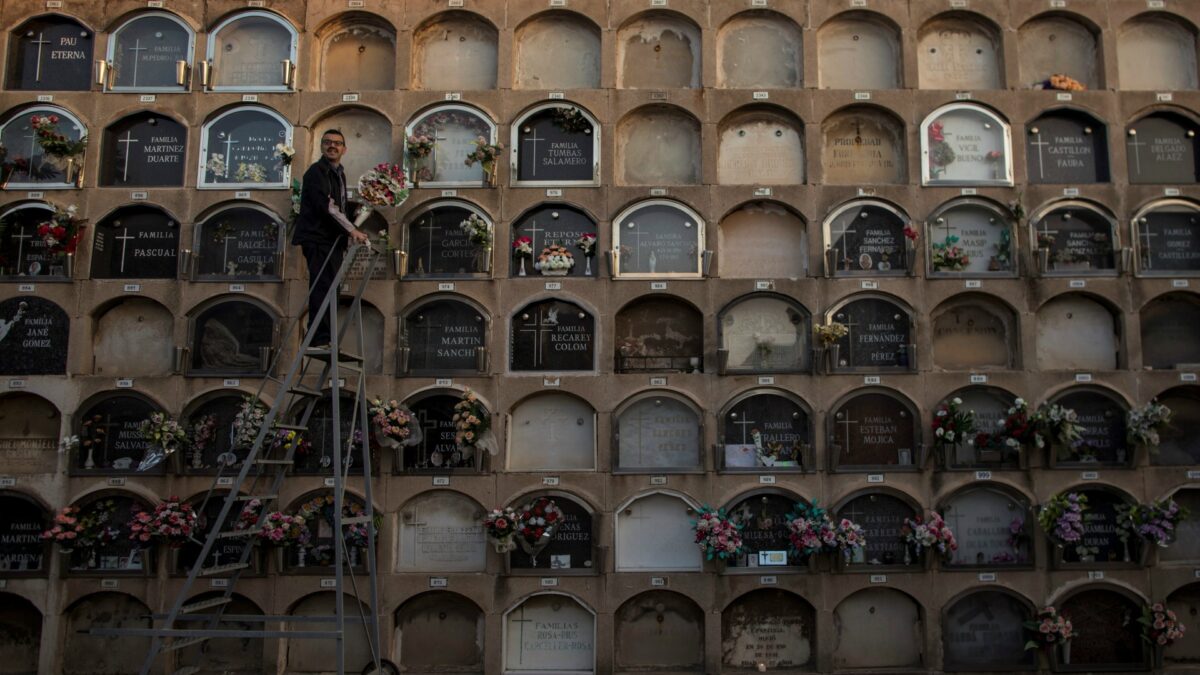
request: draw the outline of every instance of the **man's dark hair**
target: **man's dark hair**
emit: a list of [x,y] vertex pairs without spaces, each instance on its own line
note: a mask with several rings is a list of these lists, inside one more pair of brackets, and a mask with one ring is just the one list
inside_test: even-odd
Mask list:
[[324,131],[321,136],[333,134],[342,137],[343,141],[344,141],[346,137],[340,130],[335,128],[331,128]]

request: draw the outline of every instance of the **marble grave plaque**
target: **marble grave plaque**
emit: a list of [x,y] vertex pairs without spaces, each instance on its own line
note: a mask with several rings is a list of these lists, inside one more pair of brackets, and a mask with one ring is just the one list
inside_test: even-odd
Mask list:
[[533,596],[505,616],[505,672],[540,672],[553,673],[576,672],[593,672],[595,667],[595,616],[569,596],[554,594]]
[[1011,669],[1015,670],[1029,668],[1034,662],[1035,652],[1025,649],[1026,633],[1022,623],[1030,616],[1029,611],[1019,600],[1005,593],[994,591],[980,591],[962,598],[947,611],[942,627],[945,661],[959,668],[971,670]]
[[473,306],[456,300],[440,299],[421,306],[405,317],[403,338],[409,350],[408,374],[426,373],[477,372],[479,368],[478,351],[486,346],[486,320]]
[[1104,127],[1089,118],[1075,114],[1061,112],[1044,115],[1033,122],[1026,136],[1027,173],[1032,183],[1076,185],[1108,182],[1109,174],[1107,144]]
[[595,330],[593,317],[577,305],[559,300],[545,300],[527,306],[513,317],[510,352],[511,357],[510,368],[515,371],[556,371],[589,370],[594,368]]
[[21,296],[0,301],[0,375],[32,375],[65,374],[70,326],[70,320],[66,312],[54,303],[34,296]]
[[41,571],[48,568],[48,562],[44,559],[47,549],[47,543],[42,540],[40,534],[48,527],[49,521],[48,515],[35,503],[29,500],[12,496],[0,496],[0,508],[5,516],[0,521],[0,577],[7,572],[32,572]]
[[812,607],[798,596],[778,589],[759,589],[739,598],[729,605],[722,613],[722,663],[729,668],[756,670],[761,663],[770,669],[802,668],[815,660],[815,613]]
[[[204,127],[204,165],[201,169],[201,186],[220,186],[229,185],[256,188],[286,186],[289,172],[278,156],[275,146],[280,143],[288,143],[289,129],[278,119],[261,108],[243,108],[227,113]],[[277,73],[280,67],[277,60],[272,66]]]
[[160,15],[149,15],[136,18],[125,24],[114,36],[115,43],[112,49],[113,89],[158,88],[183,89],[176,81],[176,64],[180,61],[189,61],[192,35],[179,21]]
[[835,313],[833,319],[849,328],[848,334],[837,342],[839,346],[838,369],[866,369],[895,368],[906,369],[910,367],[909,345],[911,341],[909,317],[906,312],[890,301],[878,298],[868,298],[853,301],[845,305]]
[[1133,222],[1140,256],[1142,273],[1200,273],[1200,212],[1188,204],[1175,203],[1147,211]]
[[829,431],[834,446],[839,467],[912,466],[917,462],[919,453],[912,415],[903,403],[890,395],[879,393],[867,393],[853,397],[834,412]]
[[1006,155],[1008,130],[996,120],[979,109],[967,107],[956,107],[940,114],[928,124],[922,142],[926,165],[926,185],[1010,185],[1011,158]]
[[521,124],[517,134],[517,181],[557,183],[564,182],[593,181],[596,163],[593,125],[579,109],[569,106],[539,111],[528,117]]
[[442,204],[422,213],[407,226],[408,264],[407,276],[411,278],[445,277],[467,277],[490,270],[490,261],[486,251],[472,243],[467,233],[460,227],[474,212],[458,204]]
[[92,279],[175,279],[178,272],[179,224],[167,213],[149,206],[126,206],[96,224],[92,253]]
[[828,240],[832,251],[833,273],[839,276],[843,275],[877,273],[902,275],[906,273],[908,265],[904,228],[908,223],[895,212],[872,203],[864,203],[844,209],[828,224]]
[[749,497],[728,510],[729,517],[742,526],[740,533],[747,552],[730,560],[729,567],[760,567],[765,562],[771,563],[764,571],[770,572],[770,567],[777,565],[797,566],[803,564],[803,558],[792,549],[788,525],[788,514],[794,510],[795,501],[782,495],[770,494],[762,494]]
[[55,14],[32,19],[10,35],[11,42],[8,88],[15,90],[54,91],[88,91],[91,87],[93,44],[94,34],[79,23]]
[[[76,451],[75,468],[133,472],[151,445],[140,433],[140,424],[157,410],[143,398],[124,395],[113,395],[96,401],[80,415],[78,433],[81,443]],[[160,463],[157,468],[161,472],[165,465]]]
[[278,278],[279,273],[281,224],[272,213],[249,207],[233,207],[216,213],[206,219],[199,225],[196,245],[198,277],[202,280],[244,279],[248,280]]
[[875,565],[904,565],[905,547],[901,538],[901,529],[906,518],[911,520],[916,514],[912,508],[897,497],[880,493],[870,493],[854,498],[837,512],[836,518],[847,518],[862,526],[867,542],[866,548],[851,562]]
[[802,407],[789,398],[776,394],[763,393],[748,397],[735,404],[725,413],[723,438],[724,468],[771,468],[814,469],[805,465],[804,448],[810,441],[809,417]]
[[692,408],[680,400],[670,396],[661,395],[642,399],[625,408],[617,417],[618,467],[629,470],[646,469],[695,468],[699,466],[701,452],[700,419]]
[[105,143],[102,155],[100,185],[116,187],[148,187],[183,186],[188,135],[185,127],[169,117],[152,113],[142,113],[125,118],[106,129],[104,135]]
[[1130,184],[1192,184],[1200,181],[1200,153],[1196,152],[1196,125],[1182,117],[1166,114],[1151,114],[1132,124],[1127,131],[1125,140]]
[[669,204],[663,203],[652,203],[640,207],[630,212],[616,225],[619,268],[620,274],[635,275],[674,274],[695,274],[699,271],[700,239],[700,226],[691,215]]
[[576,244],[583,234],[599,235],[596,223],[582,210],[562,204],[542,204],[524,213],[513,225],[512,229],[514,242],[518,237],[530,237],[533,256],[524,260],[525,275],[520,274],[522,264],[516,255],[510,255],[510,276],[536,276],[538,273],[533,266],[542,250],[550,244],[557,244],[565,247],[573,254],[575,263],[565,276],[580,277],[595,277],[600,269],[597,256],[602,254],[598,239],[592,249],[593,255],[590,260]]

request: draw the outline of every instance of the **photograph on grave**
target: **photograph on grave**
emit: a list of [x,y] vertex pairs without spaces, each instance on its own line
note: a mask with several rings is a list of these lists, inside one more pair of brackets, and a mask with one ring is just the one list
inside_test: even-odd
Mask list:
[[[347,149],[339,163],[345,175],[348,198],[361,206],[355,199],[359,178],[380,164],[392,162],[398,153],[393,151],[393,124],[387,117],[375,109],[364,106],[348,106],[337,108],[310,124],[315,135],[329,129],[341,130]],[[388,226],[386,218],[381,214],[374,212],[377,217],[369,224],[360,225],[362,230],[373,235]],[[319,161],[322,156],[321,146],[318,140],[311,143],[308,164]],[[295,178],[302,178],[305,164],[296,163]],[[354,206],[347,204],[347,210],[351,212]]]
[[8,577],[30,575],[42,576],[49,571],[49,543],[40,536],[49,527],[51,517],[41,505],[32,498],[16,492],[0,493],[0,512],[3,516],[0,520],[0,577]]
[[1051,76],[1065,75],[1086,89],[1104,89],[1103,58],[1100,49],[1099,29],[1073,16],[1047,13],[1035,17],[1018,28],[1018,54],[1020,77],[1019,86],[1036,89],[1049,87]]
[[957,492],[943,503],[939,512],[957,538],[958,546],[951,559],[942,563],[946,567],[1026,567],[1033,564],[1033,534],[1037,528],[1029,503],[1024,497],[1014,495],[1010,490],[990,487],[972,487]]
[[804,123],[789,113],[773,107],[751,107],[730,113],[718,126],[719,137],[717,182],[722,185],[792,185],[805,183]]
[[179,271],[178,256],[180,224],[173,216],[158,207],[138,205],[120,207],[97,222],[94,228],[91,277],[95,279],[176,279]]
[[616,472],[673,471],[694,471],[701,469],[702,455],[702,423],[701,412],[695,404],[672,393],[661,391],[642,394],[621,405],[615,413]]
[[[336,649],[330,649],[328,641],[322,640],[288,639],[286,643],[286,664],[280,664],[289,675],[315,675],[336,671],[339,666]],[[336,613],[335,591],[323,591],[313,593],[296,602],[288,613],[297,617],[329,617]],[[372,647],[369,643],[368,630],[346,630],[344,644],[344,664],[367,664],[373,662]],[[349,617],[363,616],[371,611],[369,607],[349,592],[343,592],[344,612],[349,622]],[[298,631],[307,630],[315,624],[310,620],[284,623],[283,630]]]
[[907,182],[906,133],[903,122],[884,109],[864,106],[852,106],[838,111],[826,118],[821,124],[822,146],[821,164],[824,184],[843,185],[903,184]]
[[[1156,550],[1158,564],[1165,566],[1176,566],[1190,565],[1200,561],[1200,519],[1193,515],[1184,519],[1176,526],[1174,540],[1170,546]],[[1200,488],[1183,488],[1168,496],[1182,508],[1187,509],[1190,514],[1200,514]]]
[[1148,447],[1151,464],[1171,466],[1196,465],[1200,464],[1200,387],[1184,385],[1170,388],[1153,399],[1171,410],[1170,420],[1165,429],[1160,432],[1160,441],[1157,447]]
[[229,467],[239,467],[249,448],[235,441],[234,423],[247,395],[243,393],[222,393],[218,392],[189,405],[182,422],[189,435],[190,443],[181,459],[184,472],[213,472],[223,465]]
[[811,415],[806,405],[798,399],[777,390],[751,390],[735,398],[719,416],[722,442],[721,468],[726,471],[780,471],[811,471],[817,468],[813,465]]
[[739,526],[745,552],[727,559],[727,570],[757,570],[764,567],[763,572],[800,568],[808,565],[808,559],[796,551],[792,545],[789,514],[796,510],[797,504],[806,502],[789,493],[757,493],[736,500],[726,508],[729,519]]
[[826,275],[831,276],[905,276],[915,257],[914,245],[917,231],[908,215],[891,204],[878,200],[853,200],[830,211],[824,221],[825,255]]
[[260,303],[252,301],[223,299],[207,303],[191,314],[189,344],[191,356],[187,374],[197,376],[261,375],[267,372],[276,336],[275,314]]
[[551,500],[561,513],[561,520],[546,543],[543,539],[533,546],[523,546],[508,553],[508,566],[511,571],[519,570],[533,574],[594,574],[598,572],[598,566],[596,561],[597,545],[592,511],[584,503],[558,492],[523,496],[509,505],[520,512],[543,496]]
[[617,169],[616,184],[621,185],[699,185],[702,181],[701,122],[689,112],[678,107],[661,104],[652,104],[638,108],[621,118],[616,128],[617,146]]
[[475,305],[466,301],[444,296],[428,301],[407,312],[402,319],[399,352],[401,374],[414,375],[474,374],[482,370],[481,360],[485,360],[488,320]]
[[30,19],[10,33],[9,59],[6,88],[10,90],[35,91],[87,91],[91,89],[94,33],[79,22],[58,14],[50,14]]
[[1200,329],[1200,297],[1187,292],[1169,292],[1152,299],[1141,308],[1139,315],[1143,368],[1160,370],[1200,368],[1200,342],[1194,339]]
[[43,617],[40,611],[28,600],[14,593],[0,593],[0,634],[5,635],[4,644],[0,646],[0,658],[8,669],[15,673],[37,673],[42,634]]
[[1116,28],[1117,63],[1121,89],[1138,91],[1165,91],[1196,90],[1200,84],[1197,68],[1197,43],[1194,25],[1167,12],[1149,12],[1134,17]]
[[1162,111],[1148,114],[1131,123],[1127,129],[1125,138],[1128,178],[1130,184],[1194,184],[1200,181],[1200,153],[1197,148],[1197,130],[1200,126],[1193,118],[1176,112]]
[[617,34],[617,89],[666,89],[699,88],[701,84],[701,30],[694,22],[680,14],[664,12],[649,12],[640,14],[621,25]]
[[901,46],[899,27],[883,14],[865,11],[841,12],[821,25],[817,32],[818,49],[819,85],[821,89],[886,90],[901,88],[903,80],[903,50]]
[[1019,425],[1022,421],[1020,413],[1015,409],[1015,396],[1001,388],[985,386],[972,386],[955,391],[940,402],[939,407],[956,398],[962,400],[957,409],[973,413],[975,433],[968,437],[959,437],[960,442],[953,444],[944,444],[944,454],[937,460],[948,469],[990,468],[995,469],[1019,469],[1025,466],[1028,458],[1021,454],[1035,451],[1033,447],[1011,446],[1005,442],[1010,434],[1019,433]]
[[[332,398],[325,391],[313,407],[307,423],[308,433],[302,433],[297,440],[284,442],[298,442],[295,452],[295,461],[292,471],[299,474],[331,474],[334,469],[334,447],[333,442],[335,421],[332,409]],[[342,462],[349,464],[352,472],[361,472],[364,442],[370,446],[370,458],[377,465],[376,450],[373,437],[374,427],[363,431],[357,423],[355,400],[351,392],[343,389],[339,395],[339,437],[344,439],[345,445],[341,450]],[[292,419],[297,420],[307,405],[301,400],[292,411]],[[351,438],[352,425],[355,430]]]
[[180,66],[189,70],[193,61],[194,33],[184,21],[170,13],[150,11],[138,14],[113,31],[107,47],[108,72],[106,85],[109,91],[123,91],[186,92],[186,80],[181,83],[178,75]]
[[965,198],[951,201],[938,207],[926,220],[926,234],[929,242],[928,257],[930,276],[1007,277],[1016,276],[1018,255],[1014,224],[1008,211],[992,202],[983,199]]
[[639,673],[655,669],[671,669],[684,672],[702,672],[705,646],[705,614],[697,603],[681,593],[653,589],[636,595],[621,604],[614,615],[615,627],[614,661],[617,673]]
[[936,370],[1014,369],[1018,366],[1018,352],[1016,344],[1019,335],[1017,319],[1013,309],[995,297],[976,293],[966,293],[953,296],[936,307],[931,314],[933,361]]
[[[439,200],[424,204],[408,216],[408,223],[404,228],[407,259],[406,280],[416,280],[434,278],[480,278],[488,275],[492,268],[493,225],[491,219],[483,210],[467,202]],[[472,234],[482,231],[487,234]]]
[[292,147],[292,125],[278,113],[268,108],[256,106],[238,106],[227,110],[208,120],[202,127],[198,188],[227,189],[287,189],[290,185],[291,172],[278,146]]
[[146,472],[138,473],[136,468],[152,445],[140,432],[140,424],[161,408],[140,394],[107,392],[94,397],[80,406],[72,434],[79,437],[79,444],[74,450],[71,472],[81,474],[92,473],[161,474],[166,470],[162,463]]
[[[70,112],[61,107],[40,105],[23,109],[9,117],[0,128],[0,144],[5,150],[0,159],[0,182],[5,190],[74,188],[82,176],[85,151],[84,141],[90,134],[84,124]],[[34,117],[38,119],[41,128],[64,137],[67,145],[45,148],[33,122]]]
[[1144,276],[1171,275],[1190,275],[1200,273],[1200,209],[1192,202],[1175,199],[1165,199],[1153,202],[1139,210],[1132,218],[1134,245],[1137,252],[1138,274]]
[[977,104],[965,103],[953,103],[934,110],[921,124],[920,133],[922,153],[922,185],[973,186],[1011,186],[1013,182],[1013,168],[1010,129],[1008,124],[992,111]]
[[279,279],[284,242],[284,224],[274,212],[257,205],[239,203],[222,207],[203,218],[196,225],[193,245],[194,269],[193,276],[196,281],[224,281],[229,280],[266,281]]
[[376,15],[352,11],[339,15],[315,34],[320,41],[320,89],[324,91],[389,91],[395,89],[396,51],[396,31],[389,23]]
[[24,295],[0,301],[0,375],[43,375],[66,374],[66,366],[70,328],[70,319],[65,311],[53,302],[35,296]]
[[596,469],[596,410],[585,400],[566,393],[548,392],[531,395],[513,407],[507,424],[508,436],[507,470],[512,471],[592,471]]
[[447,591],[430,591],[411,598],[398,607],[394,614],[393,658],[405,672],[438,672],[438,670],[475,675],[484,673],[484,614],[474,602],[461,595]]
[[503,627],[504,645],[504,673],[567,673],[581,675],[595,672],[595,653],[596,645],[595,614],[572,597],[559,592],[533,595],[505,614]]
[[436,490],[421,494],[409,500],[399,509],[398,566],[401,572],[484,572],[486,567],[487,547],[481,523],[485,510],[470,497],[448,490]]
[[[854,593],[840,602],[833,611],[833,661],[835,669],[915,669],[923,664],[924,626],[921,607],[909,594],[890,588],[868,588]],[[868,642],[871,648],[863,648]]]
[[1117,231],[1118,223],[1114,217],[1100,207],[1084,201],[1068,200],[1050,204],[1036,211],[1031,219],[1031,240],[1035,242],[1034,254],[1040,273],[1048,275],[1076,275],[1082,273],[1102,273],[1111,275],[1117,273],[1117,252],[1120,247]]
[[630,278],[701,278],[704,273],[704,259],[706,255],[705,222],[698,214],[682,204],[670,200],[655,199],[638,203],[625,209],[613,221],[613,257],[616,276]]
[[722,666],[735,672],[762,672],[762,665],[771,670],[809,670],[816,663],[816,612],[812,605],[799,595],[779,589],[757,589],[737,598],[721,611]]
[[[334,529],[335,501],[332,489],[308,493],[284,512],[302,516],[310,533],[310,540],[298,546],[290,546],[282,549],[283,559],[282,571],[293,573],[310,573],[331,574],[335,558],[336,534]],[[382,515],[376,508],[374,523],[347,526],[344,535],[343,559],[358,575],[365,572],[368,537],[377,538],[382,521]],[[366,516],[365,501],[358,495],[348,491],[343,495],[342,519]],[[305,571],[313,566],[319,569]]]
[[[199,494],[186,502],[195,510],[196,518],[194,538],[202,543],[214,531],[232,531],[249,527],[239,521],[242,509],[248,507],[249,502],[238,502],[222,523],[218,520],[226,495],[222,490],[214,493],[205,501],[205,494]],[[204,562],[204,568],[241,562],[244,547],[252,547],[247,561],[252,565],[243,574],[262,573],[260,555],[264,548],[256,547],[256,541],[247,541],[248,537],[227,537],[216,540]],[[180,546],[171,548],[171,571],[178,575],[187,574],[199,556],[203,544],[195,541],[186,541]],[[248,515],[258,515],[251,510]]]
[[951,12],[938,15],[921,26],[917,38],[918,70],[919,88],[964,91],[998,89],[1004,88],[1004,72],[1000,32],[995,24],[979,15]]
[[832,464],[836,470],[914,469],[921,464],[922,449],[914,407],[899,395],[880,391],[869,391],[852,395],[834,407],[832,414],[827,420],[827,432]]
[[[474,91],[495,89],[497,85],[499,36],[497,28],[484,18],[474,13],[453,10],[435,15],[416,28],[413,35],[412,88],[416,90]],[[393,63],[389,60],[386,65],[391,68]]]
[[1095,669],[1135,671],[1147,670],[1146,646],[1141,638],[1143,627],[1138,621],[1142,612],[1141,599],[1134,600],[1122,589],[1092,586],[1078,592],[1058,603],[1059,613],[1072,621],[1074,636],[1071,642],[1070,666],[1074,669],[1085,670]]
[[515,64],[512,88],[520,90],[546,90],[593,89],[601,86],[601,28],[582,14],[565,11],[542,12],[516,27],[512,58]]
[[61,428],[61,414],[52,402],[38,395],[19,392],[10,392],[0,397],[0,459],[8,474],[25,474],[52,473],[57,470],[59,436]]
[[1129,466],[1134,458],[1136,448],[1127,442],[1127,418],[1128,406],[1118,394],[1097,388],[1075,388],[1054,396],[1052,403],[1075,411],[1080,439],[1065,448],[1061,443],[1048,441],[1047,445],[1053,464],[1071,466],[1085,465],[1119,467]]
[[1084,371],[1117,369],[1121,346],[1120,325],[1112,307],[1098,299],[1078,293],[1067,293],[1053,298],[1040,307],[1036,312],[1037,367],[1042,370],[1073,370]]
[[554,299],[547,299],[532,303],[517,311],[511,319],[509,354],[511,371],[583,371],[595,369],[595,346],[596,338],[595,321],[592,315],[575,303]]
[[121,377],[160,377],[174,374],[183,363],[176,360],[175,328],[176,317],[167,307],[154,300],[129,293],[115,298],[98,309],[90,346],[90,354],[93,364],[93,374]]
[[1143,554],[1143,540],[1137,536],[1128,537],[1122,542],[1119,525],[1120,508],[1132,505],[1134,500],[1109,488],[1090,488],[1072,492],[1086,498],[1087,505],[1082,514],[1083,537],[1077,542],[1062,542],[1050,535],[1051,551],[1055,563],[1062,567],[1088,568],[1103,564],[1114,564],[1120,566],[1141,565]]
[[152,625],[151,610],[141,601],[126,593],[116,592],[101,592],[86,595],[68,608],[65,613],[62,671],[63,675],[90,675],[97,672],[121,673],[138,671],[153,638],[134,636],[97,636],[90,633],[92,628],[126,628],[149,629]]
[[616,373],[640,372],[693,373],[703,372],[703,317],[695,307],[682,300],[667,296],[649,296],[631,302],[618,311],[615,318],[615,331]]
[[435,390],[418,398],[409,399],[406,403],[414,415],[414,423],[419,424],[422,430],[422,440],[414,446],[397,449],[398,458],[393,464],[399,472],[433,472],[446,473],[461,469],[467,472],[479,472],[482,468],[479,450],[473,446],[460,446],[456,441],[456,425],[453,419],[455,413],[454,408],[462,399],[460,392],[452,390]]
[[207,51],[212,70],[210,89],[214,91],[288,91],[293,83],[296,64],[298,35],[289,22],[279,15],[264,11],[247,11],[234,14],[217,25],[209,35]]
[[867,541],[866,547],[855,551],[849,562],[852,570],[857,565],[865,564],[868,568],[881,565],[894,566],[920,565],[920,559],[912,559],[910,548],[904,544],[901,532],[905,519],[910,519],[917,515],[917,510],[905,499],[884,492],[866,492],[850,498],[834,510],[834,521],[846,518],[861,526]]
[[717,34],[716,58],[717,62],[717,86],[726,89],[774,89],[797,88],[803,86],[803,32],[794,20],[781,13],[759,10],[738,12],[720,27]]
[[513,185],[598,185],[600,157],[600,124],[591,114],[574,105],[565,103],[549,103],[536,106],[512,123],[510,144],[512,177]]
[[784,204],[773,201],[751,201],[743,204],[723,217],[718,225],[716,264],[721,278],[788,279],[801,279],[807,276],[809,262],[808,255],[807,225],[803,216]]
[[1031,183],[1077,185],[1110,182],[1106,125],[1089,114],[1069,109],[1057,109],[1043,114],[1026,125],[1026,144],[1027,174]]
[[470,106],[454,104],[437,106],[421,113],[406,129],[408,169],[411,179],[423,187],[478,187],[487,185],[488,177],[481,162],[475,161],[468,165],[467,160],[479,147],[479,138],[486,145],[496,145],[498,139],[496,125],[484,112]]
[[811,366],[811,315],[803,306],[786,296],[760,293],[735,300],[724,308],[718,316],[718,331],[721,345],[717,352],[724,373],[746,372],[751,373],[806,372]]
[[847,333],[826,349],[828,361],[836,372],[858,372],[907,371],[916,370],[914,337],[912,333],[914,321],[908,309],[884,297],[867,295],[845,301],[828,312],[826,324],[838,323],[845,327]]
[[153,513],[155,507],[138,497],[126,492],[103,491],[73,505],[79,512],[73,515],[84,528],[68,546],[58,545],[58,550],[63,553],[64,566],[70,573],[101,573],[105,575],[147,576],[156,570],[155,553],[156,547],[134,539],[130,527],[136,514],[143,512]]
[[696,517],[698,505],[675,493],[655,492],[629,501],[616,510],[615,563],[616,571],[642,572],[679,571],[701,572],[703,566],[702,553],[695,543],[692,525]]
[[[179,662],[195,665],[203,669],[199,672],[239,673],[258,673],[264,670],[264,641],[260,638],[227,637],[210,639],[204,642],[183,648],[179,653]],[[232,593],[227,604],[221,605],[226,616],[248,617],[246,621],[238,621],[227,618],[222,622],[225,627],[248,632],[261,629],[262,623],[253,619],[263,613],[261,608],[252,601],[237,593]],[[212,591],[189,598],[188,603],[210,601],[224,597],[223,591]],[[353,609],[347,606],[348,615]]]
[[599,251],[598,226],[594,219],[582,209],[559,203],[542,203],[525,212],[511,224],[510,276],[566,276],[594,278],[600,273],[600,261],[594,259]]
[[943,610],[942,621],[943,658],[946,669],[971,671],[982,670],[1020,671],[1032,669],[1036,661],[1035,651],[1025,649],[1027,631],[1022,623],[1032,619],[1032,610],[1026,602],[1009,592],[990,589],[970,592]]

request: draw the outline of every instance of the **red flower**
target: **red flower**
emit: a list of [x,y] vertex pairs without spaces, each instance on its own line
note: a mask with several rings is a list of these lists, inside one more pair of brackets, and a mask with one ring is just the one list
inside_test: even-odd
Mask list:
[[938,142],[942,142],[945,140],[943,132],[944,126],[942,122],[933,122],[929,128],[929,136],[931,141]]

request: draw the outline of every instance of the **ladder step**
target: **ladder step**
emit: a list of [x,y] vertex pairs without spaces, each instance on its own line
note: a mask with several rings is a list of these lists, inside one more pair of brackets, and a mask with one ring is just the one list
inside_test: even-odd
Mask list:
[[171,651],[181,649],[207,641],[212,638],[204,636],[189,638],[174,641],[172,644],[164,646],[161,650],[165,651]]
[[232,598],[219,597],[211,599],[183,605],[180,610],[183,613],[192,613],[213,607],[221,606],[232,602]]
[[371,522],[373,518],[366,516],[360,516],[356,517],[341,518],[342,525],[347,525],[366,524]]
[[[329,361],[331,352],[330,348],[316,348],[310,347],[303,355],[316,360]],[[343,362],[364,362],[364,357],[342,350],[338,350],[338,361],[340,365]]]
[[245,569],[250,567],[250,563],[245,563],[239,562],[237,563],[232,563],[210,567],[201,568],[199,571],[199,576],[210,576]]
[[301,396],[315,398],[319,398],[323,396],[322,392],[298,385],[296,385],[287,390],[290,393]]
[[260,459],[255,459],[255,463],[261,465],[290,465],[294,463],[294,460],[280,459]]
[[218,539],[236,538],[253,536],[261,532],[261,528],[251,528],[249,529],[219,532],[212,536]]
[[274,429],[285,431],[307,432],[309,431],[308,427],[299,425],[277,423],[273,425]]
[[247,502],[257,500],[264,502],[277,499],[278,495],[270,494],[272,495],[238,495],[234,500],[238,502]]

